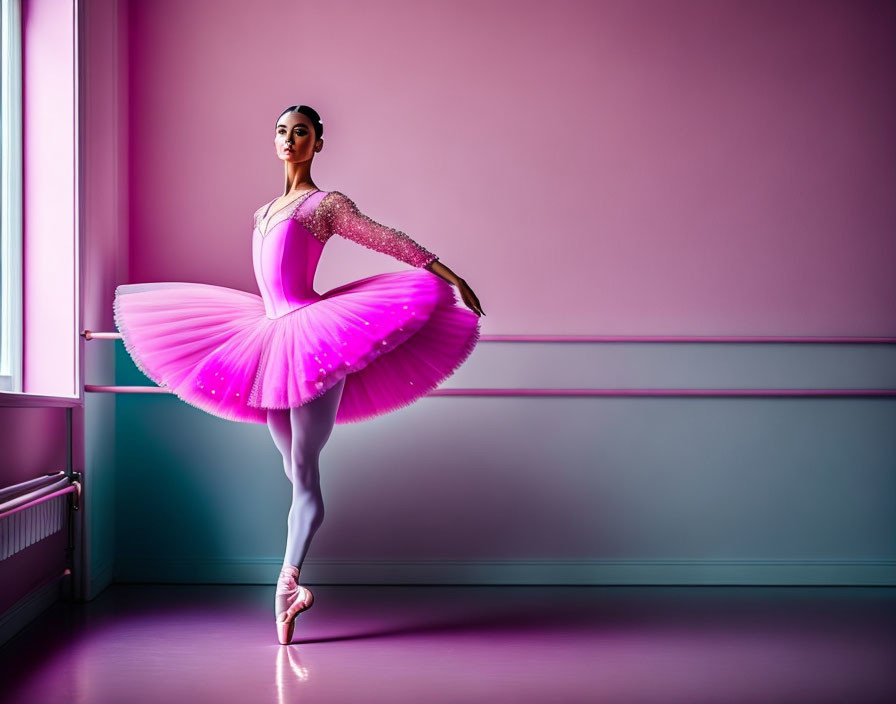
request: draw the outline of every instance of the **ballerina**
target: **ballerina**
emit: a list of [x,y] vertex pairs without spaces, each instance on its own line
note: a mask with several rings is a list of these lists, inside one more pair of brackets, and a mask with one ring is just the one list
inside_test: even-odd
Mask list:
[[[297,616],[313,605],[314,593],[298,582],[302,564],[324,516],[318,460],[335,424],[359,422],[406,407],[437,387],[467,359],[479,340],[479,317],[485,315],[473,290],[434,254],[402,232],[369,219],[343,192],[319,190],[310,175],[313,158],[323,147],[323,124],[314,108],[295,104],[282,112],[275,124],[274,146],[285,171],[285,193],[255,210],[252,244],[253,268],[261,295],[208,284],[184,282],[156,282],[119,285],[115,290],[114,317],[126,349],[141,372],[188,404],[229,421],[266,423],[292,486],[292,503],[287,519],[287,544],[275,594],[275,621],[280,644],[291,642]],[[336,234],[413,266],[411,270],[378,274],[318,294],[311,284],[325,243]],[[457,290],[467,309],[458,306],[454,286]]]

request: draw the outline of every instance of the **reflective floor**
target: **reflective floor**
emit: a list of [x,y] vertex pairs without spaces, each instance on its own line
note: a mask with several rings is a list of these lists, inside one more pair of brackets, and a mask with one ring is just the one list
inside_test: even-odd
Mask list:
[[113,585],[90,603],[56,605],[0,649],[0,702],[42,703],[247,702],[603,702],[697,703],[704,702],[845,703],[896,702],[896,588],[700,587],[438,587],[316,586],[314,607],[299,617],[293,645],[280,647],[275,637],[272,586]]

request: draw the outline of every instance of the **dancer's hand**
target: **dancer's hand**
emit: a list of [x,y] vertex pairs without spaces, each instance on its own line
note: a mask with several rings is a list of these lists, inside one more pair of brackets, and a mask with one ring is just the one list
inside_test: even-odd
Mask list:
[[463,279],[458,278],[457,287],[461,295],[463,301],[468,307],[479,315],[484,315],[478,299],[472,290]]
[[458,277],[454,272],[438,259],[436,259],[426,265],[426,269],[440,277],[447,282],[456,286],[460,292],[462,299],[466,306],[475,312],[480,316],[485,315],[481,308],[479,301],[475,294],[462,278]]

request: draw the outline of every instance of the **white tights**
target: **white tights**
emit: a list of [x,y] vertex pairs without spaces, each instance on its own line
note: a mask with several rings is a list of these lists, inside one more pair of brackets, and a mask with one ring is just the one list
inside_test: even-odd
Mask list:
[[331,434],[345,381],[344,376],[339,382],[321,396],[301,406],[282,410],[268,410],[267,424],[276,446],[283,457],[284,469],[292,484],[292,502],[287,521],[288,532],[284,565],[292,565],[300,569],[307,553],[312,539],[324,519],[324,504],[321,492],[318,460],[322,449]]

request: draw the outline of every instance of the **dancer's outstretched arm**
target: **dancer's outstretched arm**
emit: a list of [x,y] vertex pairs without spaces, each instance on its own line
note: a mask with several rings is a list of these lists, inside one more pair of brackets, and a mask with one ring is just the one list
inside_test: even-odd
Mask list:
[[360,211],[355,203],[346,195],[338,191],[331,191],[323,199],[315,211],[310,228],[320,240],[325,241],[335,233],[371,249],[386,254],[418,268],[425,268],[449,283],[457,287],[465,304],[479,315],[484,315],[477,297],[465,280],[459,277],[449,268],[438,260],[438,256],[431,252],[404,233],[375,221]]
[[315,211],[312,225],[312,229],[320,240],[323,233],[324,238],[337,234],[373,250],[386,254],[415,267],[422,268],[439,258],[401,231],[379,223],[361,212],[351,199],[339,191],[331,191],[321,201]]

